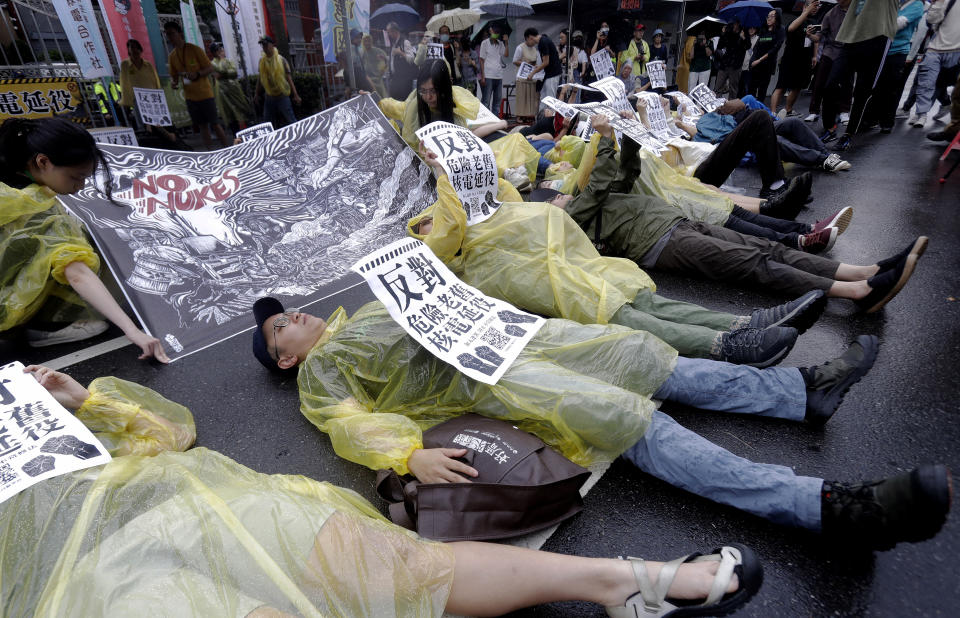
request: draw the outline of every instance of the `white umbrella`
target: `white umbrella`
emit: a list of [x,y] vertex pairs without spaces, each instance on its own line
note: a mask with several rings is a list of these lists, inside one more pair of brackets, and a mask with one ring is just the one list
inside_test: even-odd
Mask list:
[[686,27],[686,30],[690,30],[703,23],[708,22],[720,24],[727,24],[726,20],[710,16],[708,16],[695,21]]
[[468,9],[457,8],[444,11],[433,16],[427,23],[426,29],[435,32],[439,31],[440,27],[445,25],[453,32],[464,30],[476,24],[481,18],[482,13],[475,9]]
[[477,7],[484,12],[503,17],[519,17],[533,14],[534,10],[528,0],[490,0]]

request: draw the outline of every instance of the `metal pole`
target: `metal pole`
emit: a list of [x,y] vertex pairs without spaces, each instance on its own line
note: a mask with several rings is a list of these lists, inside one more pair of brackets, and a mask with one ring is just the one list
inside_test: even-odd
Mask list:
[[19,60],[19,64],[22,65],[26,64],[24,61],[18,45],[17,46],[18,39],[15,31],[11,24],[7,14],[4,11],[3,15],[5,24],[11,36],[12,46]]
[[[34,22],[35,26],[35,30],[37,34],[40,44],[43,50],[44,59],[45,59],[47,63],[51,63],[52,61],[47,50],[45,42],[36,17],[36,12],[31,9],[30,12],[31,17]],[[36,58],[36,55],[33,50],[31,45],[31,53],[34,53],[34,57]]]
[[[59,37],[53,37],[54,43],[60,56],[60,61],[66,64],[68,63],[67,60],[59,43]],[[50,13],[44,13],[47,19],[48,25],[52,34],[56,33],[55,32],[51,18]]]
[[[570,62],[571,51],[573,44],[573,31],[572,24],[573,4],[573,0],[568,0],[568,20],[567,39],[566,52],[567,60],[566,58],[567,75],[563,76],[565,81],[569,79],[571,74],[572,74]],[[569,97],[569,91],[566,96]]]

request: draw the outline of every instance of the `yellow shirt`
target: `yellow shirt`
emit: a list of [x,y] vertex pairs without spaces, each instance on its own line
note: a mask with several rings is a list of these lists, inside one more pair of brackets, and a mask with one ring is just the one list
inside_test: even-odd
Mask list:
[[133,107],[135,103],[133,88],[162,89],[158,75],[152,64],[145,60],[142,61],[142,66],[138,69],[129,58],[121,63],[120,78],[120,86],[122,93],[120,105],[126,107]]
[[[197,72],[212,65],[201,47],[186,43],[183,49],[174,49],[167,58],[171,77],[174,78],[180,74]],[[185,100],[200,101],[214,97],[213,89],[208,78],[204,76],[187,83],[186,75],[183,75],[183,89]]]

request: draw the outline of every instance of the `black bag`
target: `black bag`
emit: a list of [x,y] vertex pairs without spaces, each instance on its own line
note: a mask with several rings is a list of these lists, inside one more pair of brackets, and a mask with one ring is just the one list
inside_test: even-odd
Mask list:
[[427,538],[444,541],[503,539],[518,536],[555,524],[583,510],[583,503],[579,490],[590,474],[588,470],[575,464],[544,444],[540,439],[505,422],[468,413],[438,425],[423,433],[424,448],[467,448],[467,455],[458,459],[476,469],[479,475],[468,483],[446,483],[424,484],[411,477],[399,477],[393,470],[379,470],[377,480],[377,492],[389,502],[390,520]]

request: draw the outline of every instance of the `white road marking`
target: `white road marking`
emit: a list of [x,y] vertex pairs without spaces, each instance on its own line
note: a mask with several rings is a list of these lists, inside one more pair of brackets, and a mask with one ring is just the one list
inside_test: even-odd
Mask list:
[[59,371],[66,367],[85,361],[100,355],[105,354],[132,344],[132,342],[123,335],[114,339],[109,340],[87,348],[73,352],[69,354],[40,363],[43,365]]

